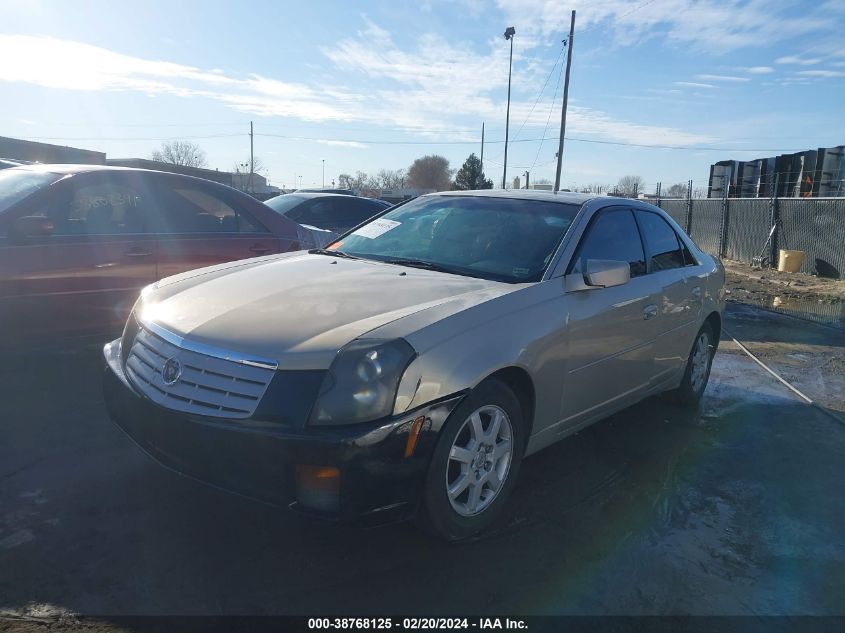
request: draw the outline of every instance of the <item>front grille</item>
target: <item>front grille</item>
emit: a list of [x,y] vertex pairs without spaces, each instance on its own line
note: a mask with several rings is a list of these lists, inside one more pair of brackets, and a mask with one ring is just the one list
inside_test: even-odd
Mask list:
[[[274,374],[273,370],[240,363],[215,357],[178,347],[147,330],[142,326],[135,337],[125,365],[126,374],[135,386],[154,402],[173,410],[206,416],[230,418],[247,418],[253,414]],[[162,374],[165,364],[170,359],[176,359],[182,367],[181,375],[172,385],[165,384]]]

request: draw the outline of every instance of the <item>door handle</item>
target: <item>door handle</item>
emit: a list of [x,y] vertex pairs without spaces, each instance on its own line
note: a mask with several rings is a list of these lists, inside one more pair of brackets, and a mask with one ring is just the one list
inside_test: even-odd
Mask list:
[[144,251],[139,248],[134,248],[127,251],[126,256],[129,257],[145,257],[153,255],[152,251]]
[[650,304],[643,309],[643,316],[644,320],[649,320],[656,317],[658,314],[658,306],[655,304]]
[[266,254],[270,250],[269,247],[265,246],[261,244],[255,244],[248,249],[253,253],[261,255]]

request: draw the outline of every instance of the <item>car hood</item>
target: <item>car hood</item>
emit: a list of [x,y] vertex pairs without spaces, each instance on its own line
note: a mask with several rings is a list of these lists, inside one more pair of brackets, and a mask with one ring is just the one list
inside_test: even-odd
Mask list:
[[321,369],[329,366],[336,353],[342,346],[374,329],[414,313],[460,298],[462,308],[507,292],[514,286],[497,282],[364,260],[342,259],[324,255],[302,253],[296,255],[241,262],[195,271],[164,280],[146,294],[138,316],[192,342],[277,361],[282,368]]

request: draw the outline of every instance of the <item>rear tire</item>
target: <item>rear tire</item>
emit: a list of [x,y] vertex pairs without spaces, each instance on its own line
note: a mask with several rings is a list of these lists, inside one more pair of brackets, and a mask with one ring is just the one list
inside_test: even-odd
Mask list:
[[493,523],[506,503],[516,481],[525,445],[525,427],[520,402],[507,384],[495,379],[490,379],[483,382],[469,394],[450,416],[442,430],[427,473],[419,519],[424,529],[445,540],[454,541],[473,536]]
[[666,393],[671,400],[681,405],[692,406],[697,404],[700,400],[708,382],[716,347],[716,338],[712,327],[709,323],[705,323],[698,332],[689,355],[685,371],[679,387]]

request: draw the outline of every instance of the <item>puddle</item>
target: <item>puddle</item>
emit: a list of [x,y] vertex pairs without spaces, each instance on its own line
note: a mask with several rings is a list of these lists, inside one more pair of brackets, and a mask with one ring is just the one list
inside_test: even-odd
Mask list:
[[750,303],[765,309],[831,326],[845,329],[845,302],[827,303],[820,303],[815,299],[805,299],[790,297],[784,297],[775,295],[761,299],[748,297],[742,301]]

